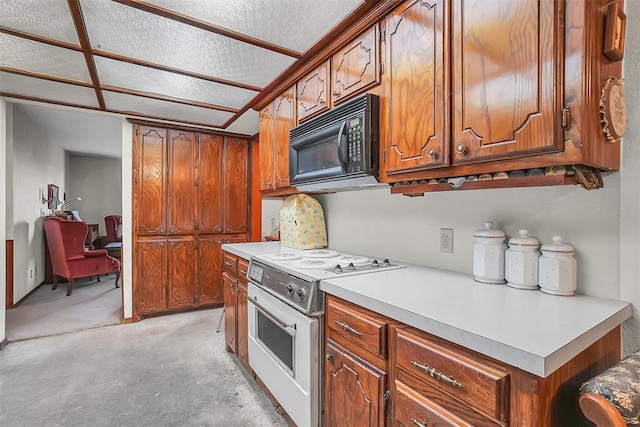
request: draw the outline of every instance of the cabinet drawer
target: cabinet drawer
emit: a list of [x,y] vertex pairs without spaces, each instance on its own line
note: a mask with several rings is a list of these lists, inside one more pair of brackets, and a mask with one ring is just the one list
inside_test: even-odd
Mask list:
[[224,254],[223,261],[223,269],[228,272],[235,276],[237,274],[238,260],[237,256],[225,252]]
[[404,372],[421,382],[458,399],[482,413],[501,421],[506,421],[508,415],[509,377],[507,373],[486,365],[455,352],[453,350],[431,342],[418,331],[410,329],[397,329],[396,344],[396,367],[399,377]]
[[332,331],[363,348],[384,358],[387,352],[387,321],[383,318],[374,314],[337,301],[327,296],[327,304],[326,311],[327,325]]
[[400,382],[396,382],[395,397],[395,425],[411,426],[415,427],[428,426],[457,426],[474,427],[470,424],[452,414],[443,408],[428,400],[421,397],[415,392]]
[[239,278],[246,279],[248,270],[249,262],[249,261],[242,258],[238,258],[237,269],[237,273]]

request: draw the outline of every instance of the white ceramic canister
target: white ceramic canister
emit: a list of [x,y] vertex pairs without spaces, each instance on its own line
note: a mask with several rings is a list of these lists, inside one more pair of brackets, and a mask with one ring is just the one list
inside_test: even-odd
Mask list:
[[479,282],[493,284],[501,284],[505,283],[504,272],[504,259],[506,247],[505,240],[505,235],[502,230],[492,230],[493,224],[491,221],[486,221],[484,229],[477,230],[474,234],[473,261],[473,267],[474,279]]
[[569,296],[573,295],[577,286],[577,261],[574,256],[575,252],[572,246],[562,242],[561,236],[554,236],[552,239],[553,243],[542,245],[541,250],[542,254],[539,259],[539,282],[540,290],[549,294]]
[[508,286],[520,289],[525,289],[538,290],[538,260],[540,253],[538,250],[539,244],[538,240],[528,235],[528,230],[519,230],[519,237],[514,237],[509,240],[508,244],[509,248],[505,251],[505,277]]

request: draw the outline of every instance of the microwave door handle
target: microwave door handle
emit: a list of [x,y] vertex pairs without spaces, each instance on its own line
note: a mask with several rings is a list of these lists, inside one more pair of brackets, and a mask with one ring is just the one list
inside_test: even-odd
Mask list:
[[346,126],[346,120],[341,126],[338,135],[338,158],[345,172],[347,171],[348,161],[347,163],[348,147],[348,140],[345,134]]

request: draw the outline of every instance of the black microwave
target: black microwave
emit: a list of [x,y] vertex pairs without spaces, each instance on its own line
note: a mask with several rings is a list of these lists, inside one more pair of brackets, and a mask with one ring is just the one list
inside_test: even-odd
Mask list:
[[301,191],[324,190],[354,187],[364,187],[378,184],[379,168],[379,96],[370,94],[366,94],[353,99],[290,130],[289,158],[290,183]]

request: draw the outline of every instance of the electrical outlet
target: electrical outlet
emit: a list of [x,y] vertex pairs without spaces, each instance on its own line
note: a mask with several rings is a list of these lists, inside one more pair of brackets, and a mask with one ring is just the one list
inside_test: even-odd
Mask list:
[[31,268],[29,271],[29,278],[33,278],[33,271]]
[[453,253],[453,229],[449,228],[440,228],[440,252],[449,253]]

